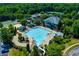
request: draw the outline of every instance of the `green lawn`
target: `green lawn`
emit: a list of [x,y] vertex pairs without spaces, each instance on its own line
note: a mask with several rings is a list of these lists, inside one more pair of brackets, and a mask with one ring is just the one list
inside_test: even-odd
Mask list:
[[9,51],[9,56],[26,56],[24,53],[24,52],[14,48],[11,48]]
[[66,48],[76,43],[79,43],[79,40],[74,38],[72,38],[70,42],[69,40],[69,42],[65,44],[65,48]]
[[[70,42],[69,40],[69,42],[65,44],[65,49],[63,51],[64,55],[67,55],[69,51],[78,46],[79,46],[79,44],[72,47],[71,46],[77,43],[79,43],[79,40],[74,38],[72,38]],[[68,47],[69,49],[66,51],[66,50]],[[72,48],[69,48],[70,47]]]

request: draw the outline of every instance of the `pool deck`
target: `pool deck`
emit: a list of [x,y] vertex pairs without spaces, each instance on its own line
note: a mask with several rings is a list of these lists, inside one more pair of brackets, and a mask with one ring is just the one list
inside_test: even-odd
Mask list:
[[50,40],[54,38],[53,37],[50,33],[46,39],[45,39],[41,45],[42,46],[48,45]]
[[[48,35],[45,40],[44,40],[40,46],[43,46],[48,45],[50,40],[53,39],[54,36],[51,35],[54,33],[56,33],[56,31],[54,31],[48,28],[40,26],[36,26],[42,28],[49,31]],[[26,47],[27,43],[22,43],[18,41],[18,34],[15,36],[14,35],[12,42],[17,46]],[[33,38],[29,37],[28,36],[30,43],[29,43],[31,46],[34,45]],[[18,32],[21,33],[22,33],[23,37],[25,35],[23,33],[25,32]],[[26,31],[28,31],[27,29]]]
[[45,28],[41,26],[40,27],[42,28],[49,31],[50,32],[47,37],[43,42],[41,45],[43,47],[46,45],[48,45],[50,40],[54,38],[55,37],[51,35],[54,33],[55,33],[57,32],[50,29],[45,27]]
[[[12,42],[17,46],[24,47],[26,47],[27,43],[22,43],[18,41],[19,39],[18,40],[18,35],[17,33],[15,37],[14,35]],[[30,42],[28,43],[33,46],[33,42],[31,36],[29,39]]]
[[17,33],[15,37],[14,35],[12,42],[17,46],[25,47],[26,45],[26,43],[20,43],[18,40],[18,35]]

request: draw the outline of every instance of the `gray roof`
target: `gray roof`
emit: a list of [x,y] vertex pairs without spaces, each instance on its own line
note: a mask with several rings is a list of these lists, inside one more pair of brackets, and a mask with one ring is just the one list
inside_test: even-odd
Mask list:
[[51,16],[53,17],[50,17],[44,20],[46,22],[48,22],[52,24],[56,24],[56,26],[59,22],[60,18],[56,16]]

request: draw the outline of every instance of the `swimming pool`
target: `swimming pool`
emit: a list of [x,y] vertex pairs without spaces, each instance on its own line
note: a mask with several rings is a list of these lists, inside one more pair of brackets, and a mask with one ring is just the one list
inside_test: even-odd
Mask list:
[[48,33],[51,33],[49,31],[44,29],[44,28],[39,27],[35,27],[31,29],[27,32],[25,32],[25,35],[29,36],[27,37],[32,37],[35,42],[36,42],[36,43],[38,47],[41,43],[42,45],[42,43],[47,37]]

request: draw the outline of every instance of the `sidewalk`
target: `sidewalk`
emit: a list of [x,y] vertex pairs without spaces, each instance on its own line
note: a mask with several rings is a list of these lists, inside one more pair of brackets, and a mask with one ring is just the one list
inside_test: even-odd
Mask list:
[[18,40],[18,35],[14,36],[14,37],[12,41],[16,46],[26,47],[27,44],[25,43],[20,43]]

